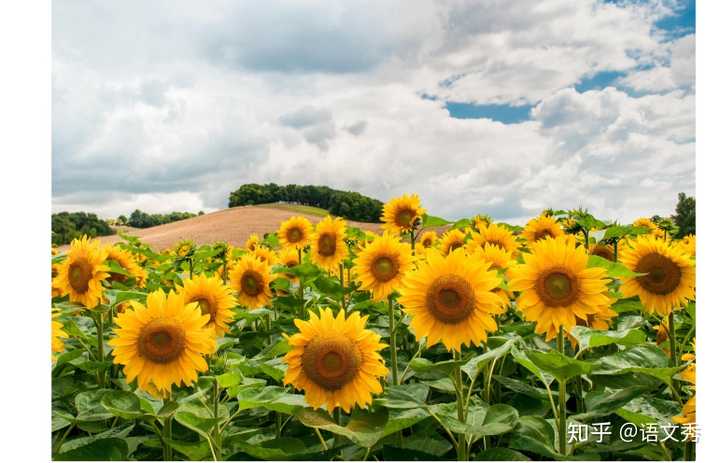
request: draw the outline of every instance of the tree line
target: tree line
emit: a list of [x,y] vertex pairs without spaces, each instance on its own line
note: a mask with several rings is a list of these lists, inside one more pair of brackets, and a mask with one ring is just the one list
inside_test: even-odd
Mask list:
[[96,214],[83,212],[59,212],[51,215],[51,239],[53,245],[61,245],[70,243],[74,239],[79,238],[83,235],[87,235],[91,237],[112,235],[116,232],[103,220],[98,218]]
[[176,211],[166,214],[149,214],[137,209],[130,214],[129,218],[127,218],[123,215],[119,216],[116,223],[120,225],[126,225],[137,228],[146,228],[169,223],[194,217],[205,214],[201,211],[197,214],[189,212],[176,212]]
[[304,185],[298,185],[292,184],[283,186],[272,183],[267,184],[246,184],[229,194],[229,207],[264,204],[282,202],[316,207],[324,209],[333,215],[351,220],[367,222],[379,222],[382,214],[383,203],[378,200],[368,197],[356,192],[336,190],[326,186]]

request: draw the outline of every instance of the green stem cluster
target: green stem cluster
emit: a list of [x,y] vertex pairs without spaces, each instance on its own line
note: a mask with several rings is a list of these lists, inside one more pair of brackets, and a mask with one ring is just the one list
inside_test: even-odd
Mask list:
[[[560,455],[567,455],[567,430],[566,419],[567,415],[566,406],[566,380],[562,379],[558,379],[559,389],[558,393],[559,411],[559,424],[558,422],[559,437]],[[560,326],[558,337],[558,350],[561,355],[564,355],[565,339],[564,327]]]
[[388,307],[390,339],[392,378],[392,385],[399,385],[398,363],[397,358],[396,338],[395,317],[392,296],[388,294]]

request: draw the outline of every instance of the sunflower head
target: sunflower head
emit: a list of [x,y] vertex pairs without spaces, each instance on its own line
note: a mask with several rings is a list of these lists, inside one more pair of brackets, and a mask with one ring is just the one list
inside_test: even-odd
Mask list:
[[422,218],[426,211],[422,208],[418,194],[405,195],[392,199],[384,205],[382,218],[383,228],[391,233],[399,234],[411,231],[417,225],[417,221]]
[[309,244],[312,233],[312,225],[310,221],[304,217],[298,216],[294,216],[282,223],[278,231],[278,237],[282,247],[290,247],[296,249],[301,249]]
[[491,244],[503,249],[513,255],[515,254],[519,246],[511,230],[504,226],[494,223],[484,227],[480,227],[478,232],[471,233],[471,238],[467,245],[469,254],[475,252],[478,248],[483,247],[487,244]]
[[313,261],[321,267],[331,272],[337,272],[340,264],[348,254],[348,247],[344,240],[346,228],[345,221],[341,218],[335,218],[328,216],[317,224],[315,232],[312,236],[311,241],[311,253]]
[[214,328],[217,335],[222,335],[228,331],[228,323],[232,322],[233,314],[232,308],[237,304],[230,288],[223,284],[222,280],[216,277],[208,277],[204,275],[199,275],[189,279],[184,279],[182,287],[177,288],[178,292],[183,296],[185,304],[197,303],[203,315],[210,315],[206,326]]
[[437,240],[437,233],[433,231],[426,231],[420,236],[419,243],[425,248],[432,248],[435,244]]
[[53,285],[59,289],[62,295],[68,295],[70,301],[79,303],[89,308],[93,308],[100,303],[103,293],[102,282],[109,277],[108,268],[104,263],[107,256],[107,249],[100,244],[99,239],[89,240],[86,235],[81,238],[73,240],[66,258],[57,268],[57,275],[53,281]]
[[493,290],[501,283],[496,271],[489,270],[490,264],[482,260],[468,257],[459,248],[445,257],[435,250],[429,250],[426,261],[419,264],[417,269],[408,274],[401,292],[400,302],[411,319],[410,325],[418,338],[427,337],[429,346],[441,342],[449,349],[459,351],[462,345],[479,344],[487,339],[487,333],[493,332],[498,328],[493,316],[502,312],[501,299]]
[[365,328],[367,316],[361,317],[356,311],[346,318],[343,310],[335,318],[330,309],[319,309],[320,317],[310,311],[310,321],[294,320],[299,332],[287,339],[291,349],[283,359],[288,365],[283,384],[289,384],[305,392],[306,401],[314,408],[326,407],[331,413],[338,406],[348,413],[356,405],[365,408],[372,402],[372,394],[382,393],[382,387],[378,379],[389,374],[379,351],[387,346],[380,342],[380,336]]
[[633,226],[638,227],[643,227],[647,228],[649,233],[651,233],[658,228],[656,224],[649,218],[645,217],[642,217],[637,219],[633,222]]
[[481,230],[481,229],[489,226],[492,222],[492,220],[490,216],[481,214],[482,215],[478,215],[473,218],[473,228],[476,230]]
[[565,235],[561,226],[552,216],[543,215],[529,221],[522,233],[522,235],[530,244],[546,238],[556,238]]
[[596,255],[605,259],[612,262],[615,260],[614,249],[607,245],[598,243],[590,247],[589,253],[591,255]]
[[695,265],[688,255],[663,240],[658,239],[650,235],[641,235],[628,246],[624,248],[619,259],[624,265],[634,272],[644,274],[633,277],[626,277],[622,279],[621,291],[626,297],[639,296],[641,302],[647,311],[665,316],[673,310],[682,306],[688,301],[695,298]]
[[253,252],[252,250],[252,255],[259,260],[266,263],[270,266],[274,265],[276,262],[276,256],[273,250],[261,246],[257,246]]
[[261,244],[261,240],[259,236],[258,235],[253,233],[248,238],[245,242],[244,244],[244,248],[248,251],[252,252]]
[[[696,421],[696,397],[694,394],[685,404],[682,409],[681,415],[675,416],[672,419],[673,422],[677,424],[694,424]],[[690,435],[689,438],[693,439],[695,435]]]
[[229,277],[231,287],[236,291],[239,304],[251,309],[259,308],[268,304],[272,297],[270,286],[273,277],[270,272],[270,266],[265,262],[261,261],[252,255],[245,255],[234,265],[230,272]]
[[193,250],[194,252],[195,244],[192,240],[182,240],[175,246],[174,250],[174,254],[178,257],[185,257],[189,255]]
[[410,244],[402,243],[395,237],[386,232],[380,237],[375,239],[361,250],[356,260],[356,267],[361,285],[359,289],[371,291],[375,301],[381,300],[391,294],[393,290],[399,288],[403,277],[411,266],[412,258]]
[[440,241],[439,248],[442,254],[447,255],[453,251],[457,249],[464,249],[466,234],[464,230],[456,229],[451,229],[446,232],[441,236]]
[[685,236],[679,241],[674,244],[677,248],[684,252],[694,259],[696,254],[696,237],[693,233]]
[[569,333],[579,320],[587,321],[589,316],[601,313],[612,303],[607,294],[606,269],[598,267],[587,267],[588,255],[583,247],[576,247],[573,243],[562,237],[544,239],[535,243],[532,247],[532,253],[524,255],[524,264],[519,264],[509,269],[510,283],[510,290],[522,292],[517,300],[517,306],[527,320],[536,322],[536,334],[546,334],[546,339],[553,339],[562,327]]
[[53,313],[51,323],[51,350],[54,359],[54,354],[62,352],[65,350],[64,342],[63,339],[68,338],[68,334],[64,331],[64,327],[62,323],[57,320],[59,313],[55,312],[57,313]]
[[206,371],[208,367],[204,357],[216,351],[215,328],[207,326],[211,315],[203,315],[197,303],[186,304],[183,295],[173,292],[165,294],[161,289],[147,295],[146,305],[131,300],[132,308],[117,316],[117,327],[114,331],[115,336],[108,342],[113,348],[114,363],[124,365],[124,372],[128,384],[137,379],[138,387],[155,395],[167,396],[170,392],[173,384],[179,386],[184,385],[189,386],[196,381],[198,372]]
[[[116,245],[107,246],[107,259],[115,261],[127,273],[134,279],[138,287],[144,287],[147,279],[147,273],[137,262],[132,254]],[[119,273],[110,272],[110,280],[123,282],[127,280],[127,276]]]

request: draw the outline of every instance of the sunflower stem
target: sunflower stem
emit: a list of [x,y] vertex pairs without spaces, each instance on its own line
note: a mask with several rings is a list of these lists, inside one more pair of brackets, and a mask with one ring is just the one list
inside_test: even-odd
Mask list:
[[[558,397],[559,407],[559,424],[558,424],[560,452],[561,455],[566,455],[567,437],[566,414],[566,381],[558,379],[559,389]],[[561,324],[557,340],[558,344],[557,346],[560,354],[564,356],[565,335],[564,328]]]
[[172,420],[173,416],[171,415],[164,419],[163,427],[162,432],[163,430],[162,442],[163,440],[163,455],[164,461],[173,461],[173,455],[172,448],[169,443],[172,438]]
[[341,287],[341,302],[342,308],[346,313],[346,300],[345,295],[344,274],[343,266],[342,261],[339,265],[339,275]]
[[[466,420],[464,393],[463,389],[461,368],[460,370],[459,363],[454,367],[454,381],[456,390],[457,404],[457,415],[460,422],[464,424]],[[468,461],[467,448],[467,443],[465,434],[460,434],[459,436],[457,448],[457,461]],[[453,356],[455,361],[460,362],[461,358],[461,350],[453,351]]]
[[[304,287],[302,279],[299,275],[298,277],[299,287],[300,310],[300,316],[305,316],[304,297]],[[297,250],[298,254],[298,265],[302,265],[302,249],[298,248]]]
[[617,262],[618,258],[618,240],[616,239],[613,244],[614,250],[614,261]]
[[675,311],[671,310],[669,316],[668,314],[669,319],[669,323],[668,336],[670,341],[671,367],[677,367],[677,363],[676,344],[675,333],[674,312]]
[[[98,313],[96,326],[97,336],[97,348],[98,362],[104,362],[104,331],[103,316],[102,312]],[[100,387],[104,386],[104,371],[101,367],[98,371],[98,383]]]
[[391,356],[392,378],[392,385],[399,385],[398,364],[397,359],[396,338],[394,312],[392,297],[391,295],[388,295],[388,307],[389,319],[390,341]]
[[213,432],[214,436],[214,444],[217,450],[218,455],[222,454],[222,442],[220,430],[219,425],[219,407],[220,389],[219,382],[216,375],[214,378],[213,409],[213,414],[215,421]]

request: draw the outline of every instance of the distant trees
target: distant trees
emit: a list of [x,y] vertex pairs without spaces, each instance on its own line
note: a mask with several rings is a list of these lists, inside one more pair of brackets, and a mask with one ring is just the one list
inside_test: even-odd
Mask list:
[[325,186],[305,185],[297,185],[293,184],[281,186],[274,183],[264,184],[246,184],[229,194],[229,207],[263,204],[278,202],[283,202],[318,207],[326,210],[333,215],[353,220],[368,222],[379,222],[382,213],[383,203],[379,201],[356,192],[336,190]]
[[678,202],[675,209],[676,213],[672,218],[678,228],[677,238],[683,237],[689,234],[695,234],[696,223],[695,216],[695,198],[691,196],[687,196],[683,191],[678,196]]
[[[147,228],[186,219],[191,218],[196,216],[196,214],[189,212],[172,212],[168,214],[149,214],[137,209],[126,219],[125,223],[130,226],[137,228]],[[117,219],[119,220],[125,216],[121,216]]]
[[98,218],[96,214],[81,212],[62,212],[51,215],[52,245],[61,245],[70,243],[74,238],[79,238],[83,235],[87,235],[91,237],[112,235],[114,232],[110,226],[104,221]]

